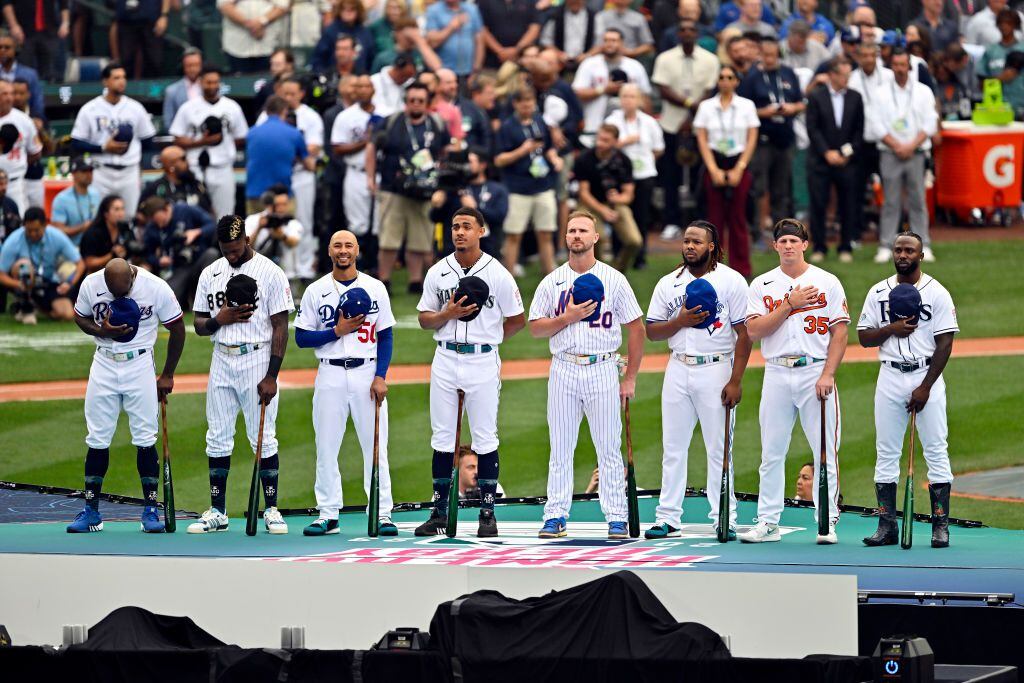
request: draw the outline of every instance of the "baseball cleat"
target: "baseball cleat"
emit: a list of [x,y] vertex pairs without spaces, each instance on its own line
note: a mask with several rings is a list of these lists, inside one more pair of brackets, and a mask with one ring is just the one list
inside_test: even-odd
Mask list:
[[148,533],[161,533],[165,531],[164,522],[160,520],[156,506],[145,506],[141,518],[141,531]]
[[[729,526],[727,534],[727,541],[733,541],[737,540],[737,535],[735,527]],[[713,528],[716,538],[718,531],[718,526],[713,524]]]
[[379,521],[378,532],[379,536],[387,536],[391,537],[398,536],[398,527],[392,522],[390,518],[381,518]]
[[817,545],[827,545],[836,544],[838,541],[837,535],[835,529],[836,526],[834,522],[830,522],[829,525],[828,533],[824,535],[819,534],[816,538]]
[[266,529],[268,533],[276,535],[288,534],[288,527],[277,507],[268,507],[264,512],[264,520]]
[[320,518],[303,528],[303,536],[315,536],[334,535],[340,533],[339,525],[337,519],[330,519]]
[[681,537],[681,530],[666,523],[662,522],[652,527],[645,532],[644,537],[647,539],[659,539],[671,537]]
[[436,509],[432,509],[430,516],[426,521],[415,529],[414,535],[418,537],[425,537],[445,534],[447,527],[447,516],[439,514]]
[[623,521],[614,521],[608,523],[608,539],[625,539],[629,537],[627,523]]
[[103,527],[102,518],[98,510],[97,511],[87,505],[75,518],[72,523],[67,526],[66,531],[69,533],[85,533],[102,531]]
[[186,531],[191,534],[199,534],[223,531],[228,531],[229,520],[228,516],[224,513],[212,507],[201,515],[199,520],[189,525]]
[[781,534],[779,530],[778,525],[770,524],[766,522],[758,522],[754,527],[744,533],[738,534],[738,538],[741,542],[750,543],[777,542],[781,540]]
[[566,523],[564,517],[546,519],[544,524],[538,535],[539,538],[557,538],[566,536]]
[[949,546],[949,531],[948,526],[951,483],[939,483],[929,485],[932,513],[932,527],[931,548],[944,548]]
[[493,510],[487,509],[481,509],[479,516],[479,523],[477,537],[483,538],[494,537],[498,536],[498,529]]

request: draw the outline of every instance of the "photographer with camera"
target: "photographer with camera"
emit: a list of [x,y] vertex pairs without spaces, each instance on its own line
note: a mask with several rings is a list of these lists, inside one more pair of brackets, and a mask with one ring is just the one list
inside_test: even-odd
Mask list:
[[194,290],[203,269],[220,256],[212,247],[216,224],[209,213],[183,203],[172,203],[162,197],[151,197],[142,203],[140,210],[146,221],[143,237],[145,256],[150,270],[168,283],[182,308],[187,310],[189,297]]
[[282,268],[290,281],[298,278],[298,256],[296,248],[299,244],[303,235],[304,227],[293,215],[291,202],[287,188],[282,185],[275,185],[262,195],[261,200],[266,208],[260,212],[249,215],[245,220],[245,231],[254,250],[266,257]]
[[107,262],[116,257],[130,260],[133,264],[148,267],[144,260],[145,249],[128,220],[124,200],[120,195],[108,195],[101,201],[97,213],[88,229],[83,233],[79,248],[87,274],[103,269]]
[[424,269],[431,259],[433,226],[429,218],[431,198],[438,189],[438,161],[450,140],[447,128],[438,116],[428,113],[430,97],[428,87],[415,81],[406,90],[404,111],[393,114],[379,123],[370,142],[366,147],[365,167],[368,187],[373,195],[377,194],[377,170],[380,172],[380,242],[378,276],[388,287],[399,249],[405,241],[405,259],[409,272],[409,293],[422,293]]
[[[442,163],[440,185],[445,196],[443,205],[431,213],[432,218],[444,225],[450,224],[455,212],[461,208],[471,208],[479,210],[485,218],[484,234],[481,240],[481,250],[500,260],[503,237],[503,227],[509,205],[509,194],[503,184],[489,179],[487,175],[490,158],[486,149],[471,148],[464,152],[448,155]],[[451,235],[449,231],[445,235],[445,251],[453,250]]]
[[164,198],[172,203],[184,203],[203,210],[213,216],[213,207],[210,196],[203,181],[197,178],[190,168],[185,150],[177,145],[169,145],[160,152],[159,160],[163,173],[159,178],[147,184],[141,194],[140,203],[153,196]]
[[25,324],[36,324],[35,308],[39,308],[56,320],[72,320],[74,316],[72,299],[85,269],[78,250],[61,230],[47,225],[45,213],[41,208],[31,207],[25,213],[24,226],[11,233],[0,250],[0,285],[13,293],[16,298],[14,310],[15,319]]

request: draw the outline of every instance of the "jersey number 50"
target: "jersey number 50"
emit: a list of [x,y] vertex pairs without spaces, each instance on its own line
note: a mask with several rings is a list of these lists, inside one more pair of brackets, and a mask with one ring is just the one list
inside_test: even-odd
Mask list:
[[829,330],[829,317],[824,317],[806,316],[803,321],[808,324],[803,330],[808,334],[817,333],[821,335],[827,334]]
[[357,338],[360,343],[376,343],[375,324],[364,324],[357,329]]

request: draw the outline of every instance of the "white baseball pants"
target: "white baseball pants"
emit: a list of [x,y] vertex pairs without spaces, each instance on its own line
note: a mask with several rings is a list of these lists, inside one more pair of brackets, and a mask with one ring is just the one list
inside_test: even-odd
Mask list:
[[139,164],[122,168],[116,168],[100,165],[94,169],[92,186],[98,191],[101,198],[114,194],[119,195],[124,200],[126,212],[126,220],[131,220],[135,215],[138,205],[141,192],[141,172]]
[[489,453],[498,449],[497,416],[501,384],[500,376],[501,360],[496,346],[491,352],[461,354],[437,347],[431,367],[430,396],[430,411],[432,430],[431,446],[433,450],[450,453],[454,450],[458,402],[457,390],[462,389],[465,393],[464,409],[468,419],[472,439],[471,448],[476,453]]
[[[874,479],[878,483],[897,483],[900,475],[900,466],[909,416],[906,407],[912,393],[920,384],[927,372],[927,367],[907,374],[887,365],[881,365],[874,398],[877,458]],[[945,384],[941,375],[931,389],[929,399],[916,418],[916,428],[928,468],[928,479],[930,483],[951,483],[953,479],[948,453],[947,440],[948,435]]]
[[[208,423],[206,452],[209,457],[229,457],[233,450],[237,416],[240,408],[243,412],[247,435],[254,454],[257,446],[260,406],[257,385],[265,377],[269,364],[271,345],[267,344],[252,352],[241,356],[230,355],[214,348],[208,383],[206,410]],[[278,453],[278,443],[276,439],[276,419],[280,395],[279,391],[266,407],[261,458],[266,458]]]
[[216,221],[226,215],[234,214],[236,203],[236,181],[233,167],[229,165],[209,167],[203,172],[198,169],[194,169],[202,177],[210,198]]
[[115,361],[97,352],[94,356],[89,375],[85,400],[85,415],[88,432],[86,443],[88,447],[98,449],[109,448],[122,409],[127,412],[133,445],[140,447],[155,445],[158,431],[158,404],[153,350],[148,348],[145,354],[127,361]]

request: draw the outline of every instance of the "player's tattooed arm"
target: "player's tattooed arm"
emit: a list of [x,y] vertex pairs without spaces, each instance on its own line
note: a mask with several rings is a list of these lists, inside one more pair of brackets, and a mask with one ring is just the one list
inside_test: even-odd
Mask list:
[[174,381],[173,377],[182,352],[186,336],[183,318],[179,318],[167,326],[170,333],[167,349],[167,354],[162,372],[157,380],[158,397],[161,402],[165,402],[167,397],[173,390]]
[[740,403],[742,396],[741,380],[746,368],[753,345],[744,322],[733,326],[737,336],[732,373],[729,381],[722,390],[722,405],[733,408]]
[[517,315],[503,320],[503,342],[507,341],[525,327],[526,324],[524,312]]
[[830,326],[830,337],[826,359],[821,375],[816,383],[816,392],[819,399],[823,400],[827,398],[835,388],[835,374],[841,362],[848,344],[848,323],[842,322]]
[[128,325],[111,325],[110,322],[111,311],[108,310],[106,317],[102,320],[100,324],[97,324],[92,317],[87,317],[76,314],[75,319],[76,323],[82,331],[91,336],[102,338],[114,338],[128,333],[132,328]]
[[951,355],[954,332],[948,332],[935,336],[936,347],[933,353],[928,371],[922,383],[913,391],[907,406],[908,413],[923,410],[930,397],[930,389],[941,375]]
[[278,391],[277,379],[283,360],[287,344],[288,332],[288,311],[283,311],[270,315],[272,329],[272,336],[270,358],[267,374],[258,384],[257,390],[262,402],[268,405]]

